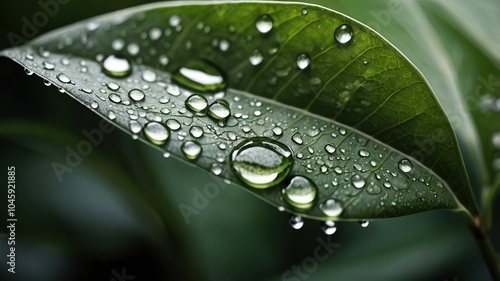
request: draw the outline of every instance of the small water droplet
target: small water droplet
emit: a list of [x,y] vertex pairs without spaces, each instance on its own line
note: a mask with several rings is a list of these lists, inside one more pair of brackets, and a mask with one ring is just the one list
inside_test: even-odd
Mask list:
[[137,134],[142,131],[142,126],[139,122],[135,120],[131,120],[129,123],[129,127],[132,132],[132,133]]
[[277,126],[278,127],[274,127],[272,130],[274,135],[279,136],[281,136],[283,132],[283,129],[281,127]]
[[222,172],[223,171],[221,166],[219,164],[215,163],[213,164],[212,164],[211,168],[211,172],[215,175],[220,175]]
[[44,68],[48,70],[52,70],[55,69],[55,64],[52,63],[47,61],[45,61],[42,63]]
[[327,144],[324,149],[325,149],[326,152],[330,154],[333,154],[336,150],[335,146],[334,146],[331,144]]
[[158,40],[161,37],[162,33],[161,29],[156,27],[155,27],[151,29],[150,28],[149,34],[149,38],[154,41],[154,40]]
[[296,59],[297,67],[298,65],[299,69],[304,69],[308,67],[310,63],[311,59],[310,59],[309,55],[305,54],[306,53],[302,53],[298,55]]
[[254,65],[254,66],[258,65],[264,60],[264,56],[263,55],[259,50],[256,49],[252,51],[249,57],[249,60],[250,64]]
[[71,82],[70,78],[68,78],[65,74],[61,73],[57,75],[57,78],[60,82],[65,83],[69,83]]
[[90,105],[91,107],[91,108],[95,109],[98,108],[99,104],[95,101],[92,101]]
[[143,100],[144,100],[145,96],[144,92],[142,90],[138,89],[131,89],[128,94],[129,98],[135,102],[139,102]]
[[204,92],[215,92],[220,91],[226,89],[227,83],[221,71],[217,67],[210,63],[206,61],[192,61],[183,66],[172,75],[172,80],[177,83],[193,90]]
[[129,61],[125,58],[120,56],[111,55],[105,58],[103,62],[103,72],[107,75],[111,77],[115,77],[118,78],[127,76],[131,73],[132,69],[132,66]]
[[155,82],[157,77],[156,73],[154,71],[148,70],[144,70],[142,74],[142,79],[147,82]]
[[162,145],[166,142],[170,135],[170,133],[169,129],[162,124],[154,121],[151,121],[146,124],[144,128],[144,133],[147,138],[153,143],[157,145]]
[[266,138],[257,137],[248,139],[242,142],[234,148],[231,154],[231,166],[240,180],[255,188],[267,188],[275,185],[281,182],[290,172],[293,161],[292,152],[286,145],[274,140]]
[[344,44],[349,43],[353,36],[353,32],[352,27],[346,24],[342,24],[336,29],[334,34],[335,40],[341,44]]
[[202,128],[198,126],[192,126],[189,131],[192,137],[197,138],[199,138],[203,136],[204,132]]
[[230,46],[230,45],[229,41],[228,41],[224,39],[222,39],[219,43],[219,49],[224,52],[228,50]]
[[303,227],[304,223],[304,222],[301,216],[297,215],[290,215],[289,220],[289,222],[292,227],[293,228],[297,230]]
[[116,119],[117,115],[112,111],[109,111],[108,113],[108,117],[111,121],[112,120]]
[[273,27],[273,20],[271,16],[267,14],[264,14],[260,16],[256,19],[255,26],[259,32],[263,34],[267,33],[271,31]]
[[44,79],[44,82],[43,82],[45,86],[51,86],[52,84],[52,82],[48,80]]
[[321,203],[319,207],[322,212],[326,215],[330,217],[336,217],[340,215],[342,213],[343,209],[343,208],[340,202],[338,202],[334,199],[329,199],[322,203]]
[[366,181],[362,176],[356,174],[352,176],[351,179],[352,184],[357,188],[361,188],[365,185]]
[[370,154],[367,150],[363,149],[360,149],[358,153],[360,155],[358,156],[364,157],[368,157]]
[[364,228],[368,227],[369,223],[369,221],[361,221],[359,222],[361,226],[362,227]]
[[302,15],[307,15],[308,14],[308,10],[305,8],[303,8],[302,11]]
[[198,142],[194,141],[187,141],[183,143],[181,149],[186,158],[188,158],[190,160],[194,160],[198,158],[201,155],[202,151],[202,147]]
[[369,64],[368,63],[368,62],[365,58],[363,61],[364,66],[365,65]]
[[168,119],[166,122],[166,124],[170,130],[175,131],[179,130],[181,128],[181,124],[175,119]]
[[411,171],[413,167],[413,165],[410,160],[406,159],[402,159],[398,162],[398,166],[401,171],[407,173]]
[[113,91],[117,91],[120,87],[117,83],[113,82],[111,82],[107,84],[108,89],[112,90]]
[[231,113],[230,109],[229,104],[226,100],[222,99],[218,99],[209,106],[208,111],[209,115],[218,120],[222,120],[228,117]]
[[303,144],[303,140],[301,134],[297,132],[293,134],[292,139],[295,143],[300,145]]
[[204,96],[197,94],[193,94],[195,95],[191,95],[188,99],[187,98],[185,103],[187,108],[198,115],[204,115],[206,111],[208,106],[208,102],[206,98]]
[[314,201],[316,197],[317,191],[317,186],[308,178],[301,176],[294,176],[286,187],[282,191],[286,200],[295,207],[302,209],[309,209]]
[[119,103],[122,101],[119,95],[118,95],[114,93],[113,93],[108,96],[109,100],[111,100],[113,102],[118,104]]
[[323,232],[327,235],[331,235],[335,233],[337,229],[334,221],[323,221],[321,222],[320,223],[320,227]]
[[181,18],[177,15],[173,15],[169,18],[169,22],[170,26],[174,27],[178,26],[181,22]]

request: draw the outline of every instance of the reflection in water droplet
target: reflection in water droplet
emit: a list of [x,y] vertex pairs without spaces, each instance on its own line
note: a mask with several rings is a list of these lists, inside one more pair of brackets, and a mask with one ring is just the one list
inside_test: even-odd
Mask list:
[[221,71],[217,67],[210,63],[206,61],[192,61],[183,66],[172,75],[172,80],[177,83],[193,90],[204,92],[214,92],[224,90],[227,84],[227,83]]
[[323,232],[327,235],[331,235],[335,233],[337,229],[334,221],[323,221],[321,222],[320,223],[320,227]]
[[267,14],[264,14],[257,18],[257,19],[255,23],[255,26],[259,32],[263,34],[267,33],[271,31],[273,27],[273,20],[271,16]]
[[231,113],[230,109],[229,104],[226,100],[222,99],[218,99],[210,105],[208,111],[209,115],[218,120],[222,120],[228,117]]
[[254,66],[258,65],[262,62],[264,58],[262,53],[258,50],[256,49],[252,51],[249,57],[249,60],[250,64],[254,65]]
[[267,188],[275,185],[281,182],[290,172],[293,161],[292,152],[286,145],[272,139],[256,137],[244,141],[234,148],[231,154],[231,166],[240,180],[255,188]]
[[193,94],[195,95],[192,95],[187,99],[185,103],[187,108],[193,112],[199,114],[197,115],[202,115],[205,113],[208,106],[208,102],[206,98],[204,96],[197,94]]
[[198,126],[192,126],[189,131],[192,137],[197,138],[198,138],[202,137],[204,133],[202,128]]
[[145,95],[143,91],[139,89],[132,89],[128,94],[129,98],[134,101],[137,102],[142,101],[145,97]]
[[120,56],[111,55],[105,58],[103,62],[103,72],[107,75],[111,77],[115,77],[118,78],[127,76],[131,73],[132,69],[132,67],[129,61],[125,58]]
[[69,83],[71,82],[70,78],[68,78],[65,74],[61,73],[57,75],[57,78],[60,82],[65,83]]
[[301,69],[304,69],[308,67],[311,61],[309,55],[302,53],[298,55],[296,59],[297,66]]
[[349,42],[352,38],[353,36],[353,32],[352,27],[346,24],[341,24],[335,31],[334,36],[337,42],[338,42],[341,44],[345,44]]
[[365,178],[364,178],[361,176],[356,174],[352,176],[351,179],[352,184],[357,188],[362,188],[365,184],[366,183]]
[[286,200],[295,207],[302,209],[307,209],[311,208],[314,201],[316,197],[317,191],[317,186],[309,179],[305,177],[301,176],[294,176],[286,187],[282,191]]
[[193,141],[187,141],[183,143],[181,149],[186,158],[191,159],[189,160],[194,160],[198,158],[201,155],[202,149],[201,145],[197,142]]
[[289,222],[292,227],[293,228],[297,230],[303,227],[304,223],[304,222],[301,216],[297,215],[290,215],[289,220]]
[[322,203],[321,203],[319,207],[322,212],[326,215],[330,217],[336,217],[340,215],[342,213],[343,209],[343,208],[340,202],[338,202],[334,199],[329,199]]
[[170,135],[170,133],[169,129],[162,124],[154,121],[151,121],[146,124],[144,128],[144,133],[147,138],[153,143],[157,145],[162,145],[166,142]]
[[398,166],[401,171],[407,173],[411,171],[413,167],[413,165],[410,160],[406,159],[402,159],[398,162]]

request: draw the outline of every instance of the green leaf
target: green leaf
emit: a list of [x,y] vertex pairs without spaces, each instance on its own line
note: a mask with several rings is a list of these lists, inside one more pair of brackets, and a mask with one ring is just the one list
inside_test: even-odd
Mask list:
[[356,220],[400,216],[438,208],[465,209],[476,215],[475,205],[454,133],[447,118],[426,81],[415,67],[397,50],[379,35],[353,19],[325,8],[305,4],[249,2],[245,3],[191,3],[186,5],[166,3],[138,7],[99,17],[52,32],[18,48],[1,52],[53,84],[131,135],[171,155],[181,158],[237,184],[266,201],[290,212],[317,219]]

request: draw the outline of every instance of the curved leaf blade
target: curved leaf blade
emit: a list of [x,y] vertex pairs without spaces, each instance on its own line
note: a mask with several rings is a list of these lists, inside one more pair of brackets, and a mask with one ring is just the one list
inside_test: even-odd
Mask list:
[[[256,3],[203,3],[150,5],[122,11],[71,26],[41,37],[19,48],[1,52],[61,88],[82,103],[124,130],[151,144],[143,134],[138,136],[131,123],[138,122],[143,127],[147,122],[156,121],[171,125],[169,141],[156,147],[185,159],[182,146],[186,140],[197,140],[204,152],[193,163],[238,184],[272,204],[311,218],[328,219],[319,206],[331,197],[342,204],[343,211],[337,219],[366,219],[399,216],[437,208],[460,208],[462,203],[470,212],[475,213],[475,207],[454,134],[444,113],[425,80],[412,64],[392,46],[371,30],[346,16],[320,7],[301,4],[260,2]],[[295,161],[291,173],[310,177],[318,187],[317,199],[311,208],[296,208],[286,203],[281,192],[284,183],[268,189],[257,189],[246,186],[235,175],[230,166],[230,150],[242,141],[255,136],[266,136],[288,145],[294,154]],[[193,59],[209,60],[223,70],[229,87],[224,93],[204,94],[211,103],[222,96],[229,101],[232,114],[225,124],[206,116],[197,116],[185,108],[185,100],[196,91],[173,84],[171,74]],[[109,55],[124,56],[132,62],[132,73],[126,77],[111,77],[103,73],[103,59]],[[344,44],[335,41],[333,33],[343,23],[353,28],[352,40]],[[272,30],[260,32],[254,23],[263,13],[272,18]],[[146,97],[136,103],[126,95],[133,89],[141,89]],[[311,59],[305,67],[297,66],[297,58],[304,53]],[[204,136],[199,139],[189,132],[193,125],[203,129]],[[404,160],[410,161],[413,167],[409,172],[397,165]],[[257,51],[262,62],[252,64],[250,56]],[[438,143],[429,132],[441,134]],[[327,152],[326,145],[333,145],[335,152]],[[355,179],[361,179],[363,183],[355,184]],[[271,130],[279,127],[281,133]]]

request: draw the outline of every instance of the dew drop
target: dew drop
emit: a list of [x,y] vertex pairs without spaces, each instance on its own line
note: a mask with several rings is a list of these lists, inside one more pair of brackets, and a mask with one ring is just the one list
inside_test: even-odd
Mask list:
[[303,140],[301,134],[297,132],[292,136],[292,139],[295,143],[300,145],[303,144]]
[[309,55],[305,54],[306,53],[302,53],[298,55],[296,59],[297,67],[298,65],[299,69],[304,69],[308,67],[311,61]]
[[343,208],[340,202],[338,202],[334,199],[329,199],[322,203],[321,203],[319,207],[322,212],[326,215],[330,217],[336,217],[340,215],[342,213],[343,209]]
[[132,133],[137,134],[142,131],[142,126],[139,122],[135,120],[131,120],[129,123],[129,127],[132,132]]
[[203,92],[215,92],[223,90],[226,88],[227,83],[221,71],[215,66],[205,61],[191,61],[184,66],[177,70],[172,76],[172,80],[177,83],[190,89]]
[[44,79],[44,82],[43,82],[45,86],[51,86],[52,84],[52,82],[48,80]]
[[369,223],[369,221],[361,221],[359,222],[361,226],[362,227],[364,228],[368,227]]
[[68,78],[65,74],[61,73],[57,75],[57,78],[60,82],[65,83],[69,83],[71,82],[70,78]]
[[308,10],[305,8],[303,8],[302,11],[302,15],[307,15],[308,14]]
[[179,130],[181,127],[181,125],[177,120],[173,119],[168,119],[166,122],[166,124],[170,130],[175,131]]
[[344,44],[349,43],[353,36],[353,32],[352,27],[346,24],[341,24],[335,31],[334,36],[337,42],[341,43],[339,44]]
[[90,105],[91,107],[91,108],[95,109],[98,108],[99,104],[95,101],[92,101]]
[[360,155],[358,156],[364,157],[368,157],[370,154],[367,150],[363,149],[360,149],[358,153]]
[[187,99],[185,103],[187,108],[191,111],[198,114],[199,115],[203,115],[206,111],[208,106],[208,102],[206,98],[204,96],[197,94],[193,94],[195,95],[192,95]]
[[26,68],[24,70],[27,75],[30,76],[34,74],[34,72]]
[[152,40],[157,40],[161,37],[162,33],[161,29],[156,27],[154,28],[152,28],[149,32],[149,38]]
[[226,100],[222,99],[218,99],[209,106],[208,111],[209,115],[218,120],[222,120],[228,117],[231,113],[230,109],[229,104]]
[[231,153],[231,165],[238,178],[250,186],[257,188],[267,188],[275,185],[281,182],[289,173],[292,167],[293,159],[291,150],[285,145],[277,141],[266,138],[256,137],[245,140],[235,147]]
[[135,102],[139,102],[143,100],[144,100],[145,96],[144,92],[142,90],[138,89],[133,89],[129,91],[128,95],[131,100]]
[[327,144],[324,148],[327,153],[332,154],[336,151],[335,145],[334,147],[332,144]]
[[108,114],[108,118],[111,120],[115,120],[117,116],[113,111],[109,111]]
[[283,133],[283,129],[281,127],[277,126],[278,127],[274,127],[272,130],[274,135],[279,136],[281,136]]
[[362,188],[365,184],[366,183],[365,178],[359,175],[356,174],[351,177],[351,181],[354,186],[359,189],[360,188]]
[[411,171],[413,167],[413,165],[410,160],[403,158],[405,159],[401,159],[398,163],[398,166],[401,171],[407,173]]
[[174,27],[178,26],[181,22],[181,18],[177,15],[173,15],[169,18],[169,22],[170,26]]
[[267,14],[262,14],[264,15],[259,16],[256,21],[255,24],[256,29],[261,33],[263,34],[267,33],[271,31],[273,27],[273,20],[271,16]]
[[107,75],[111,77],[115,77],[118,78],[127,76],[131,73],[132,69],[132,67],[129,61],[125,58],[120,56],[111,55],[105,58],[103,62],[103,72]]
[[186,158],[188,158],[190,160],[194,160],[198,158],[201,155],[202,151],[202,147],[198,142],[194,141],[187,141],[182,144],[181,149]]
[[114,93],[113,93],[108,96],[109,100],[113,102],[118,104],[119,103],[122,101],[119,95],[118,95]]
[[252,51],[249,57],[249,60],[250,64],[254,65],[254,66],[258,65],[262,62],[264,58],[262,53],[258,50],[256,49]]
[[304,222],[301,216],[297,215],[290,215],[289,220],[289,222],[292,227],[293,228],[297,230],[303,227],[304,223]]
[[320,227],[323,232],[327,235],[331,235],[335,233],[337,229],[334,221],[323,221],[321,222],[320,223]]
[[203,136],[204,132],[202,128],[198,126],[192,126],[189,131],[190,135],[195,138],[199,138]]
[[53,63],[46,61],[43,62],[43,67],[48,70],[52,70],[55,69],[55,65]]
[[220,175],[222,172],[223,171],[221,166],[219,164],[215,163],[213,164],[212,164],[211,168],[211,172],[215,175]]
[[294,176],[286,187],[282,191],[286,200],[293,206],[302,209],[307,209],[311,208],[314,201],[316,197],[317,191],[317,186],[308,178],[301,176]]
[[157,145],[162,145],[166,142],[170,135],[170,133],[169,129],[162,124],[154,121],[151,121],[146,124],[144,128],[144,133],[147,138],[153,143]]
[[142,79],[147,82],[155,82],[157,77],[156,73],[150,70],[144,70],[142,74]]

